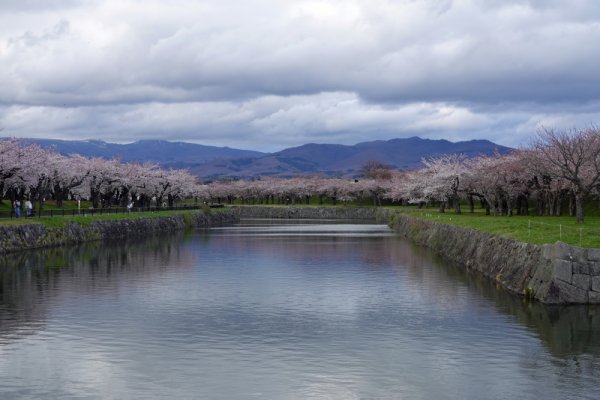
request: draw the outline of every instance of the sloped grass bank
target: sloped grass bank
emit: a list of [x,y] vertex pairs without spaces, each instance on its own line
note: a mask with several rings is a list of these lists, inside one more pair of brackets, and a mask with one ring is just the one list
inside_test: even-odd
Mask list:
[[596,216],[586,217],[584,224],[577,224],[574,217],[522,216],[487,216],[482,213],[465,213],[461,214],[443,213],[414,212],[408,214],[416,218],[451,225],[465,227],[506,237],[527,243],[536,244],[550,244],[560,241],[573,246],[588,248],[600,248],[600,217]]

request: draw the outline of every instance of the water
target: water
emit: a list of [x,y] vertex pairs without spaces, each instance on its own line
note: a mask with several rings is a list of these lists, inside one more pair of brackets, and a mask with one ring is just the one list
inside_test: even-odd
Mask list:
[[367,224],[248,221],[238,226],[131,241],[60,248],[6,256],[0,265],[0,399],[147,399],[160,398],[201,399],[564,399],[597,398],[600,373],[600,308],[590,307],[551,308],[522,301],[476,275],[468,274],[395,236],[385,226]]

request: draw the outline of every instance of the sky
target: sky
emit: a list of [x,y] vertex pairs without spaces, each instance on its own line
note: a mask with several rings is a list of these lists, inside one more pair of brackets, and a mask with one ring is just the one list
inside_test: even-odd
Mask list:
[[306,143],[354,144],[358,142],[416,136],[454,141],[484,139],[512,147],[526,146],[541,127],[571,130],[600,122],[600,1],[592,0],[320,0],[169,0],[0,0],[0,132],[2,136],[75,140],[98,139],[122,144],[152,138],[272,152]]

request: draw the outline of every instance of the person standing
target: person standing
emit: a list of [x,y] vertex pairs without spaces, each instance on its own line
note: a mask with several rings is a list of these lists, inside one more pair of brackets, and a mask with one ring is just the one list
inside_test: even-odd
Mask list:
[[30,200],[28,198],[25,203],[26,218],[27,217],[31,217],[32,213],[32,204]]
[[16,218],[20,218],[21,211],[20,206],[20,202],[17,198],[14,203],[14,209]]

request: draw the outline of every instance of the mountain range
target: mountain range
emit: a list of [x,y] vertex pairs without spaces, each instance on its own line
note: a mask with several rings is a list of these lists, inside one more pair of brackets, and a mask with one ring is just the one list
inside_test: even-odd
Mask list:
[[62,154],[78,154],[88,157],[120,158],[124,162],[138,162],[153,161],[166,168],[187,168],[193,174],[204,179],[214,179],[219,177],[242,178],[261,176],[291,176],[305,174],[356,175],[365,162],[375,160],[395,168],[404,169],[418,168],[423,158],[448,154],[463,154],[469,157],[497,152],[503,154],[513,149],[485,140],[475,140],[456,142],[411,137],[386,140],[378,140],[349,145],[311,143],[273,153],[267,153],[223,147],[208,146],[183,142],[174,142],[159,140],[144,140],[128,144],[117,144],[96,140],[74,141],[47,139],[22,139],[27,143],[35,143],[46,148],[52,148]]
[[77,154],[87,157],[100,157],[109,159],[117,156],[122,162],[136,162],[153,161],[167,168],[184,168],[204,163],[219,158],[250,158],[263,156],[265,153],[253,151],[203,145],[181,142],[173,142],[162,140],[141,140],[133,143],[125,144],[108,143],[101,140],[66,140],[44,139],[28,139],[21,140],[28,144],[37,144],[45,148],[52,148],[64,155]]

